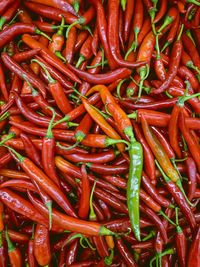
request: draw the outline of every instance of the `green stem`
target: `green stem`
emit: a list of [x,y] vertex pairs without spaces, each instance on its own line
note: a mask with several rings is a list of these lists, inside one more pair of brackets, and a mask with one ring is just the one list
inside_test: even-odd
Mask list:
[[104,263],[107,265],[111,265],[113,261],[114,255],[114,250],[112,249],[110,249],[110,255],[105,257],[104,259]]
[[10,151],[18,158],[19,162],[23,162],[25,158],[26,157],[24,157],[12,148],[6,145],[2,145],[5,147]]
[[39,35],[43,36],[49,40],[50,41],[52,41],[52,39],[46,34],[37,28],[36,27],[35,33]]
[[173,18],[169,16],[166,16],[164,21],[160,28],[158,29],[158,33],[159,33],[167,26],[171,23],[173,22]]
[[183,32],[184,26],[184,24],[182,24],[177,38],[177,41],[179,41]]
[[53,108],[51,107],[46,107],[52,111],[52,117],[49,123],[46,135],[46,138],[48,138],[52,139],[54,137],[53,134],[52,130],[53,126],[53,123],[55,119],[56,115],[56,114]]
[[60,58],[65,64],[66,60],[63,56],[60,51],[56,51],[55,54],[58,58]]
[[3,121],[10,116],[10,114],[8,110],[7,112],[3,113],[0,117],[0,121]]
[[78,68],[79,68],[80,65],[85,61],[85,57],[82,55],[81,54],[77,62],[75,67]]
[[96,181],[95,179],[90,195],[89,204],[90,208],[89,219],[92,221],[96,221],[97,219],[96,213],[95,213],[93,205],[92,201],[93,203],[93,198],[94,192],[96,185]]
[[56,83],[56,80],[53,79],[50,74],[49,71],[48,71],[43,63],[36,59],[32,59],[31,62],[36,62],[44,71],[47,77],[49,83]]
[[15,19],[22,13],[24,12],[21,10],[19,10],[8,24],[9,26],[14,23]]
[[126,7],[126,2],[128,1],[124,0],[121,0],[121,6],[123,11],[125,11]]
[[74,28],[75,25],[82,24],[83,24],[85,20],[83,19],[85,18],[80,18],[78,19],[71,24],[69,26],[66,32],[66,38],[68,38],[69,32],[73,26]]
[[58,142],[57,141],[56,146],[63,150],[67,151],[72,149],[78,146],[80,142],[78,140],[76,143],[71,146],[67,147],[63,146]]
[[122,99],[120,92],[121,87],[124,82],[127,80],[125,79],[121,80],[118,84],[116,89],[117,93],[117,97],[120,99]]
[[1,146],[6,142],[16,136],[15,135],[15,134],[11,132],[11,133],[8,134],[5,138],[1,140],[0,145]]
[[11,251],[15,250],[15,246],[14,245],[11,241],[9,235],[7,227],[6,226],[5,235],[8,247],[8,252],[13,252]]

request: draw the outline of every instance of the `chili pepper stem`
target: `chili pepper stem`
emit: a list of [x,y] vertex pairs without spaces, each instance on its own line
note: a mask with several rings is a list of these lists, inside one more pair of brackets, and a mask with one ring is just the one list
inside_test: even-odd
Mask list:
[[0,146],[1,146],[9,140],[13,138],[14,136],[15,138],[15,134],[13,133],[8,134],[2,141],[1,139]]
[[46,208],[47,207],[49,215],[49,230],[53,229],[52,228],[52,201],[48,201],[50,202],[45,203]]
[[52,41],[52,39],[46,34],[40,30],[38,29],[36,29],[35,32],[36,34],[41,35],[46,38],[50,41]]
[[93,204],[92,204],[94,192],[96,185],[96,181],[95,179],[90,195],[89,204],[90,208],[89,219],[92,221],[96,221],[97,217],[94,210]]

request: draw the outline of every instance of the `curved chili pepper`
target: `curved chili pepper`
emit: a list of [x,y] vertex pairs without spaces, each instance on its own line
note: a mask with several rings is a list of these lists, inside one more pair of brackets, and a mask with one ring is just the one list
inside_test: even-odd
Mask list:
[[164,243],[167,243],[168,238],[167,237],[167,233],[165,228],[162,222],[159,217],[158,217],[156,213],[155,213],[149,208],[144,204],[142,203],[140,206],[140,208],[143,213],[149,217],[149,219],[153,221],[154,223],[158,228],[161,233]]
[[132,266],[136,267],[137,265],[132,255],[128,249],[127,246],[126,246],[121,238],[117,238],[116,241],[116,246],[120,254],[127,265],[128,266]]
[[108,10],[109,14],[108,19],[108,40],[111,52],[114,59],[117,64],[122,67],[127,67],[134,68],[139,67],[145,64],[147,60],[145,59],[141,59],[137,58],[137,61],[133,63],[128,61],[122,60],[119,49],[118,34],[118,29],[119,23],[118,25],[119,9],[119,1],[110,0],[108,4]]
[[[63,16],[65,19],[66,23],[70,23],[69,24],[73,23],[77,21],[77,16],[74,15],[69,12],[66,12],[54,7],[48,6],[41,4],[28,1],[24,3],[27,8],[46,18],[58,21],[59,22],[61,22]],[[79,26],[77,25],[76,25],[77,27]]]
[[66,41],[65,48],[65,54],[64,56],[66,60],[66,62],[71,64],[73,60],[74,54],[75,45],[77,40],[77,31],[75,27],[72,27],[68,33],[68,37]]
[[194,65],[198,68],[200,68],[200,57],[197,49],[192,41],[187,35],[187,34],[184,33],[182,36],[183,44],[184,47],[189,54],[192,59],[192,60],[194,63]]
[[197,182],[196,179],[197,181],[196,175],[197,171],[196,169],[196,165],[193,159],[191,158],[193,157],[188,157],[186,160],[186,164],[187,172],[189,180],[188,185],[188,199],[191,200],[193,199],[196,191],[197,186]]
[[102,44],[103,48],[105,52],[106,58],[108,59],[108,63],[111,69],[115,69],[117,66],[116,62],[115,62],[109,46],[107,34],[107,24],[106,17],[103,5],[102,4],[100,0],[96,1],[92,0],[91,2],[95,7],[97,15],[97,22],[96,20],[98,31],[99,37]]
[[[31,160],[22,156],[18,153],[13,150],[11,151],[12,155],[17,162],[19,162],[19,163],[22,168],[31,178],[34,181],[48,194],[50,194],[53,199],[64,209],[66,213],[71,214],[71,216],[76,217],[76,215],[71,206],[71,205],[66,197],[56,184],[45,175]],[[11,148],[8,149],[11,150]]]
[[172,24],[172,26],[166,38],[166,41],[162,49],[162,52],[173,42],[177,32],[179,25],[180,17],[178,13],[175,19]]
[[143,2],[140,0],[136,3],[134,11],[133,23],[134,41],[132,43],[125,56],[125,58],[127,58],[129,54],[133,49],[135,52],[139,44],[138,43],[138,36],[141,31],[143,24],[143,17],[144,13],[143,8]]
[[158,30],[158,33],[162,32],[164,28],[165,28],[169,25],[174,21],[178,14],[178,11],[176,7],[171,7],[168,12],[167,15],[166,15],[163,23]]
[[33,244],[34,255],[39,265],[44,266],[48,265],[50,263],[51,259],[52,255],[51,257],[50,242],[49,231],[45,226],[41,224],[37,224],[35,228],[34,239],[33,241],[34,245]]
[[41,216],[38,212],[29,202],[25,200],[21,197],[9,190],[4,188],[5,189],[0,189],[0,197],[3,203],[10,208],[25,216],[26,216],[32,220],[34,220],[37,222],[44,223],[44,225],[48,225],[47,221]]
[[99,237],[93,237],[93,239],[94,243],[99,255],[100,255],[101,258],[104,258],[109,255],[108,252],[108,248],[104,238],[101,236]]
[[1,10],[0,14],[2,14],[7,7],[11,4],[12,4],[13,0],[3,0],[2,2],[1,0],[0,9]]
[[[136,113],[133,113],[129,115],[129,118],[137,119],[137,122],[141,123],[141,118],[143,115],[149,125],[151,125],[161,127],[167,127],[170,119],[170,115],[168,114],[156,111],[147,110],[143,109],[138,109]],[[190,118],[185,118],[186,124],[187,127],[191,129],[200,129],[200,120],[198,119],[192,118],[188,117]]]
[[145,118],[142,115],[141,119],[142,127],[144,135],[150,147],[156,158],[162,167],[163,169],[170,178],[171,180],[175,182],[179,180],[179,176],[177,172],[172,165],[166,153],[162,147],[160,143],[156,138],[151,131]]
[[[76,218],[73,218],[70,216],[65,215],[53,209],[52,214],[53,225],[55,224],[63,229],[84,234],[87,235],[92,235],[96,236],[101,235],[112,235],[115,234],[100,224],[95,222],[84,221]],[[35,198],[29,193],[29,197],[30,199],[41,213],[45,216],[48,217],[48,210],[42,205],[40,201],[39,201]]]
[[[7,10],[0,18],[0,28],[2,31],[3,25],[7,22],[8,22],[12,19],[13,15],[18,16],[17,15],[17,12],[16,12],[20,4],[19,1],[15,1]],[[14,14],[16,13],[16,15]]]
[[22,133],[21,132],[20,137],[24,145],[25,150],[29,158],[30,157],[33,161],[33,162],[39,166],[41,168],[42,164],[41,166],[41,159],[40,155],[32,142],[30,138],[26,135]]
[[65,1],[61,0],[62,1],[54,0],[33,0],[33,2],[37,3],[41,3],[41,4],[57,8],[62,10],[66,12],[70,12],[72,14],[76,16],[77,15],[75,11],[72,6],[67,2],[69,1]]
[[143,83],[148,73],[148,69],[152,55],[154,48],[156,39],[154,34],[152,31],[147,34],[142,42],[138,51],[137,57],[137,61],[146,61],[149,63],[144,67],[138,68],[137,71],[139,72],[140,78],[139,91],[138,96],[139,100],[141,96]]
[[80,77],[80,78],[89,83],[96,84],[110,84],[117,80],[122,79],[124,79],[130,76],[131,72],[132,71],[127,68],[119,68],[111,72],[109,72],[105,74],[91,74],[87,72],[83,71],[80,70],[69,64],[68,63],[68,68]]
[[20,35],[18,34],[29,33],[34,34],[45,35],[45,37],[47,37],[45,34],[38,29],[37,28],[36,26],[30,24],[22,23],[18,22],[20,23],[16,23],[6,28],[2,31],[1,30],[0,37],[0,48],[1,48],[10,41],[16,36]]
[[187,265],[188,267],[191,266],[198,266],[200,263],[200,258],[198,252],[200,248],[200,227],[198,227],[195,237],[192,242],[192,244],[190,248],[189,253]]
[[81,189],[82,189],[80,201],[78,214],[80,218],[85,219],[87,218],[89,212],[89,208],[90,190],[90,186],[85,165],[82,165],[81,169],[82,177],[82,185]]
[[200,164],[199,160],[200,154],[200,149],[199,145],[195,139],[193,137],[187,127],[185,121],[185,117],[183,111],[180,112],[179,123],[180,121],[179,126],[181,131],[186,141],[190,151],[196,164],[199,171],[200,171]]
[[175,77],[177,73],[181,58],[182,48],[182,43],[180,39],[183,28],[182,26],[181,29],[181,30],[178,36],[176,41],[173,46],[172,50],[171,55],[172,60],[170,61],[169,68],[167,75],[167,78],[160,87],[152,91],[153,94],[157,94],[161,93],[167,89]]
[[[71,89],[73,86],[71,82],[66,79],[63,75],[52,66],[46,62],[40,57],[39,56],[35,56],[35,58],[44,64],[44,65],[48,72],[49,71],[53,78],[59,82],[62,86],[68,89]],[[35,62],[31,63],[32,64]],[[39,66],[38,63],[37,65]]]
[[96,23],[95,26],[92,40],[91,47],[93,54],[96,56],[99,43],[99,37],[97,25]]
[[76,261],[78,250],[79,245],[78,240],[75,240],[70,246],[66,256],[66,266],[70,266],[74,263],[76,262]]
[[64,42],[64,38],[63,33],[64,27],[63,29],[64,25],[65,21],[64,22],[64,17],[62,17],[61,25],[60,26],[58,30],[55,34],[54,33],[52,37],[52,41],[49,45],[48,48],[51,52],[56,54],[58,57],[57,52],[61,52]]
[[24,79],[25,76],[30,82],[34,86],[39,90],[44,97],[45,99],[46,95],[46,86],[35,74],[26,72],[23,68],[14,61],[8,54],[4,52],[4,53],[1,54],[1,57],[4,63],[8,68],[16,73],[20,78]]
[[[76,178],[81,179],[82,176],[79,168],[68,162],[59,156],[56,156],[55,159],[55,163],[58,169],[59,169],[65,173],[66,173]],[[100,187],[101,187],[105,189],[113,191],[118,192],[118,189],[110,184],[105,182],[106,181],[99,180],[95,177],[90,174],[88,174],[89,182],[90,180],[93,184],[96,179],[96,184]]]
[[6,251],[7,253],[3,238],[3,233],[1,230],[0,235],[0,264],[2,267],[6,267],[8,263],[7,262],[7,258]]
[[74,81],[74,82],[81,83],[80,79],[69,70],[65,64],[63,64],[61,60],[51,52],[41,43],[33,39],[30,35],[26,34],[25,33],[22,37],[23,42],[24,42],[30,47],[33,49],[35,48],[39,48],[41,49],[39,53],[49,64],[56,68],[63,73],[68,77]]
[[[115,139],[119,141],[120,140],[120,136],[118,134],[106,121],[103,117],[96,109],[92,107],[86,99],[82,98],[82,101],[87,111],[93,119],[94,120],[95,120],[106,134],[111,138]],[[124,150],[124,145],[122,144],[117,144],[117,146],[120,152],[123,152]]]
[[152,184],[150,179],[143,171],[142,176],[142,181],[141,179],[143,187],[147,192],[148,192],[150,196],[162,206],[167,208],[168,207],[171,205],[170,201],[166,198],[165,198],[158,192],[156,187]]
[[11,241],[9,237],[8,231],[6,230],[5,234],[8,247],[8,253],[11,265],[12,266],[21,267],[22,265],[22,256],[20,251],[19,248],[15,247]]
[[117,153],[116,153],[112,150],[106,150],[108,151],[97,153],[86,154],[88,155],[84,154],[86,153],[81,154],[81,153],[74,154],[64,155],[65,156],[63,157],[72,162],[76,162],[76,163],[80,162],[91,163],[100,163],[98,164],[107,163],[113,161],[115,158]]
[[128,168],[127,164],[115,165],[108,165],[97,163],[87,163],[87,167],[93,171],[97,173],[99,173],[105,175],[112,175],[114,171],[117,174],[122,174],[126,172]]
[[161,20],[165,14],[167,9],[167,1],[165,0],[161,0],[160,8],[156,14],[154,21],[153,21],[155,24]]
[[192,229],[195,229],[196,225],[196,223],[194,215],[189,205],[185,199],[185,198],[180,190],[170,179],[164,172],[158,163],[156,163],[166,183],[165,184],[167,188],[167,189],[174,198],[176,203],[178,204],[181,210],[185,216],[187,218]]
[[79,57],[77,63],[76,62],[76,67],[79,68],[79,67],[85,60],[89,60],[92,56],[93,55],[92,50],[92,46],[91,48],[93,38],[91,37],[93,36],[89,35],[82,45],[79,53]]
[[173,150],[168,141],[159,129],[153,126],[152,125],[152,129],[154,133],[158,140],[161,144],[165,150],[168,156],[171,160],[174,159],[175,159],[175,154]]
[[41,50],[38,48],[30,50],[26,51],[23,51],[19,53],[14,54],[12,58],[18,63],[25,61],[31,58],[37,54],[39,54],[37,53]]

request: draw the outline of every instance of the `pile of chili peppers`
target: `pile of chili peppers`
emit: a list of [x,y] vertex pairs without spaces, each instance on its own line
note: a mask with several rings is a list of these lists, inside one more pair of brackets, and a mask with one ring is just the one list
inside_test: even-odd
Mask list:
[[82,266],[154,266],[158,267],[177,266],[200,267],[200,214],[199,210],[200,188],[200,2],[196,0],[87,0],[0,0],[0,7],[0,179],[0,266],[28,267],[43,266]]

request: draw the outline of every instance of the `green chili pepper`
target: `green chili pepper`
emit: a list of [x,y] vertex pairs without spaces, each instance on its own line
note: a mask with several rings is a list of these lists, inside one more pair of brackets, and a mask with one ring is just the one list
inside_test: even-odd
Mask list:
[[134,233],[136,238],[140,241],[140,222],[139,207],[140,185],[143,166],[143,152],[141,144],[135,141],[135,139],[131,139],[131,141],[129,151],[130,163],[128,180],[127,189],[127,203],[129,214],[130,219],[132,227]]

